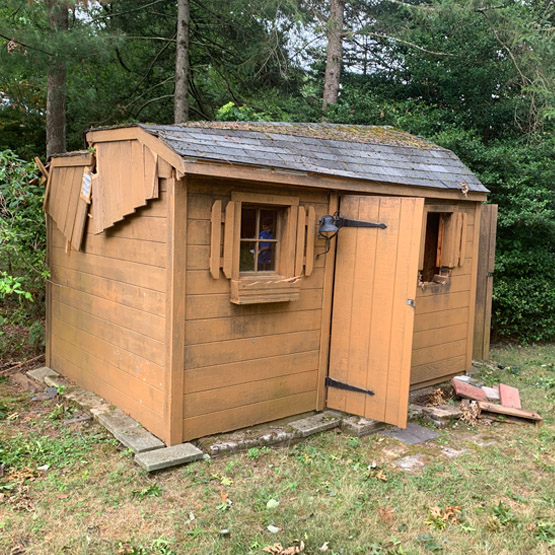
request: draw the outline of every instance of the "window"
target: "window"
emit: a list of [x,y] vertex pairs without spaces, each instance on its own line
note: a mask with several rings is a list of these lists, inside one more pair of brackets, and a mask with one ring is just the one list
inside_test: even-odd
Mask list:
[[241,226],[239,264],[240,273],[257,272],[276,272],[276,262],[279,251],[280,220],[283,216],[283,210],[270,207],[258,207],[254,205],[243,205],[241,212]]
[[230,280],[230,302],[237,304],[245,304],[292,301],[299,298],[302,278],[311,274],[314,260],[314,241],[316,230],[315,208],[301,206],[297,197],[268,194],[233,192],[224,210],[220,200],[215,201],[212,207],[210,273],[214,279],[220,279],[222,270],[224,276]]
[[419,266],[420,281],[424,283],[448,284],[453,267],[464,265],[464,248],[466,240],[466,214],[458,212],[456,208],[450,207],[425,206],[423,232]]

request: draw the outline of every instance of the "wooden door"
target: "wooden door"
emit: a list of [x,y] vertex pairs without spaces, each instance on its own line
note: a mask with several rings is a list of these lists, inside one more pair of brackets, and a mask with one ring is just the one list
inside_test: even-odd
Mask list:
[[[414,301],[416,293],[419,249],[423,216],[424,199],[353,196],[346,196],[341,198],[341,212],[345,218],[386,224],[386,228],[345,227],[339,231],[337,247],[327,405],[330,408],[405,427],[407,418],[414,316]],[[372,391],[374,395],[337,388],[342,384]]]
[[498,205],[482,205],[480,220],[480,232],[478,262],[476,296],[473,347],[473,360],[489,360],[493,279],[496,241],[496,234]]

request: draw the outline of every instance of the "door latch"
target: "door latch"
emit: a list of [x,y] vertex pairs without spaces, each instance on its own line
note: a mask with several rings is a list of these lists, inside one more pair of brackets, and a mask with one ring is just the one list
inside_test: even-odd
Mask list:
[[411,299],[407,299],[406,304],[412,307],[412,308],[416,308],[416,304],[415,300]]

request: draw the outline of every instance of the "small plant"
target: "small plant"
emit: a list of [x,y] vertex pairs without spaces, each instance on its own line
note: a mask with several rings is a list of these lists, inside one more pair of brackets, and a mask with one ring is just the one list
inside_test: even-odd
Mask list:
[[493,506],[492,509],[493,516],[499,523],[503,527],[516,522],[517,520],[514,514],[510,510],[510,508],[504,505],[501,500],[497,505]]
[[362,442],[359,437],[352,437],[347,441],[347,445],[352,448],[357,448],[361,446],[362,444]]
[[158,483],[154,483],[147,487],[141,490],[136,490],[132,491],[132,495],[140,501],[141,501],[146,497],[159,497],[162,492],[162,488]]
[[66,406],[62,404],[57,404],[55,408],[51,412],[48,417],[51,420],[61,420],[65,419],[70,416],[76,410],[71,407]]
[[247,457],[251,460],[256,460],[263,454],[269,453],[270,451],[269,447],[264,446],[260,448],[253,447],[255,448],[250,448],[247,452]]

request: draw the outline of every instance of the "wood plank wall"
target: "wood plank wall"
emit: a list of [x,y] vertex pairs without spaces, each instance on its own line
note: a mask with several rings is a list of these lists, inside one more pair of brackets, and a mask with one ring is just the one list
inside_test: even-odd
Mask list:
[[453,268],[450,282],[445,285],[417,289],[411,376],[411,388],[417,388],[438,383],[458,373],[464,373],[470,366],[471,362],[473,313],[474,309],[477,246],[475,225],[478,203],[457,203],[459,211],[466,214],[466,234],[465,261],[463,266]]
[[144,206],[102,234],[93,234],[90,218],[88,223],[82,251],[65,252],[65,239],[56,226],[50,225],[49,261],[52,275],[49,332],[51,366],[83,387],[98,394],[128,413],[155,434],[164,439],[163,414],[164,399],[165,331],[166,250],[167,234],[167,189],[165,180],[161,180],[160,198],[151,200]]
[[[303,279],[299,301],[241,306],[230,303],[230,282],[221,274],[220,279],[213,279],[209,271],[211,207],[216,199],[222,200],[223,207],[231,198],[231,183],[198,178],[189,180],[188,208],[184,393],[183,416],[183,441],[218,432],[227,431],[316,409],[322,317],[325,256],[315,259],[315,267],[311,276]],[[315,191],[275,189],[236,185],[233,190],[249,192],[271,192],[286,195],[299,195],[300,204],[314,206],[317,220],[329,211],[328,193]],[[324,241],[316,240],[315,253],[324,251]]]

